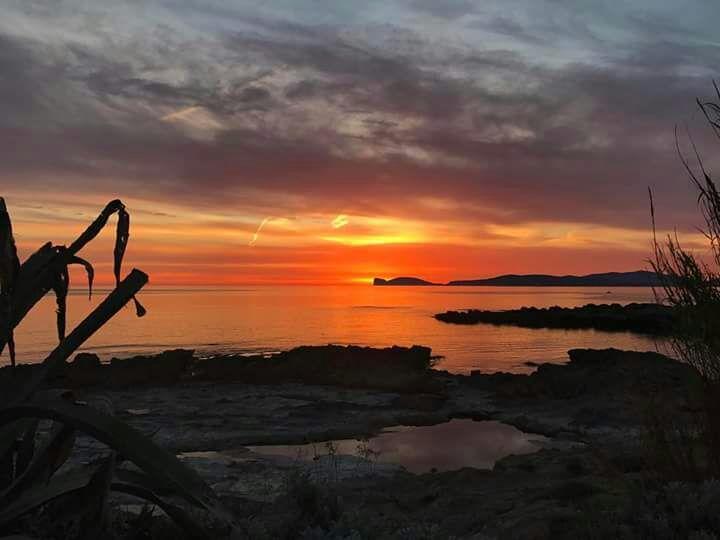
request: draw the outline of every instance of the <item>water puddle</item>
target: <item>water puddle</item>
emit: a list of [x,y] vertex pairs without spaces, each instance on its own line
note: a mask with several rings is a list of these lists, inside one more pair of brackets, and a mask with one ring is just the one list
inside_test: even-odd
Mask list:
[[431,426],[400,426],[388,428],[378,435],[366,440],[348,439],[298,445],[265,445],[247,447],[254,453],[270,456],[282,456],[306,461],[322,459],[326,457],[350,455],[370,461],[398,464],[415,473],[455,470],[465,467],[472,467],[480,469],[492,469],[497,461],[510,455],[528,454],[538,451],[551,440],[539,435],[529,435],[512,426],[494,421],[475,421],[467,419],[455,419],[448,422]]

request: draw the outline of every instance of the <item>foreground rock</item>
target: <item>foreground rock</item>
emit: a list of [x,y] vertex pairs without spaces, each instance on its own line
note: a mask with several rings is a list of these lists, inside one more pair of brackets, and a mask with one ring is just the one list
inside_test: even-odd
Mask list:
[[632,303],[624,306],[619,304],[588,304],[582,307],[568,308],[555,307],[545,308],[525,307],[517,310],[497,311],[474,310],[460,311],[452,311],[436,314],[435,318],[442,322],[469,325],[483,323],[501,325],[510,325],[531,328],[596,329],[606,331],[627,331],[660,336],[669,336],[675,323],[675,319],[672,308],[658,304],[646,303]]
[[[116,388],[143,386],[172,385],[187,382],[240,382],[250,384],[273,384],[296,383],[315,385],[332,385],[345,388],[367,388],[408,393],[436,393],[442,390],[431,370],[434,361],[430,348],[420,346],[379,348],[328,345],[299,347],[291,350],[267,356],[219,355],[207,358],[196,358],[193,350],[177,349],[150,356],[137,356],[125,359],[113,358],[109,364],[103,364],[95,354],[79,353],[73,361],[67,364],[56,385],[77,388],[100,386]],[[0,390],[11,387],[37,369],[38,365],[22,365],[13,373],[9,367],[0,369]]]
[[[211,483],[242,522],[248,538],[508,538],[519,539],[594,538],[681,538],[712,529],[714,512],[677,509],[678,528],[672,519],[671,498],[661,487],[651,495],[663,504],[663,523],[656,520],[657,508],[635,495],[652,489],[644,436],[646,411],[658,402],[676,422],[686,413],[695,376],[687,366],[655,353],[628,352],[613,350],[570,350],[568,364],[542,364],[532,375],[476,372],[467,377],[428,369],[429,349],[367,349],[363,348],[304,348],[268,365],[238,357],[237,369],[230,358],[199,360],[188,351],[171,351],[159,356],[101,365],[90,356],[79,356],[73,363],[79,372],[125,373],[124,384],[85,384],[77,390],[83,400],[113,402],[116,414],[186,460]],[[367,466],[351,459],[329,455],[309,463],[257,455],[247,447],[263,444],[296,444],[372,436],[387,426],[436,424],[453,418],[494,419],[554,438],[552,446],[534,454],[504,458],[490,471],[471,469],[415,475],[393,466]],[[377,380],[394,370],[393,357],[401,373],[422,374],[436,392],[424,392],[424,386],[392,391]],[[90,461],[100,448],[80,439],[79,460]],[[711,491],[688,495],[692,501],[717,501]],[[134,384],[141,369],[154,383]],[[363,359],[369,362],[364,370],[355,364]],[[257,384],[277,376],[271,384]]]
[[597,444],[607,444],[610,440],[621,443],[624,439],[637,435],[644,427],[649,409],[663,407],[677,415],[687,408],[693,389],[699,382],[694,371],[686,365],[658,353],[633,351],[576,349],[568,352],[570,361],[566,364],[541,364],[533,373],[526,375],[502,373],[486,374],[476,371],[460,381],[458,393],[464,392],[473,395],[469,387],[487,396],[495,409],[489,413],[494,418],[513,424],[521,429],[556,436],[563,434]]
[[102,364],[83,354],[76,357],[57,384],[71,387],[81,394],[102,395],[114,403],[119,415],[165,439],[176,451],[219,450],[239,445],[269,443],[300,443],[336,438],[371,435],[383,428],[399,424],[428,425],[456,418],[502,421],[529,432],[580,441],[612,437],[621,439],[641,429],[648,404],[653,401],[678,410],[683,408],[695,381],[694,372],[687,366],[658,353],[578,349],[569,351],[568,364],[540,364],[532,374],[491,373],[473,372],[468,377],[430,369],[431,350],[423,347],[378,349],[330,346],[326,347],[302,347],[267,359],[224,355],[207,359],[194,358],[192,351],[176,350],[149,357],[139,357]]

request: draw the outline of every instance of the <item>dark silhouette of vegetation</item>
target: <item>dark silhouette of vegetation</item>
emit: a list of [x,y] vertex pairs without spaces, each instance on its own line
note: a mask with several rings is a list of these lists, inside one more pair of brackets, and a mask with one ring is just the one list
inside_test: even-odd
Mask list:
[[[655,227],[655,210],[651,191],[650,199],[654,244],[653,268],[661,278],[661,288],[656,292],[659,298],[677,310],[676,332],[671,343],[676,355],[696,370],[700,380],[689,407],[692,412],[690,424],[684,423],[682,429],[672,425],[660,439],[667,467],[700,477],[711,475],[716,478],[720,473],[720,275],[720,194],[692,138],[688,132],[692,156],[688,158],[681,148],[680,139],[676,129],[676,144],[679,157],[698,194],[698,202],[705,224],[701,230],[708,241],[709,260],[699,257],[682,247],[677,235],[669,235],[662,241],[658,240]],[[720,139],[720,91],[715,84],[716,102],[697,101],[698,106],[716,137]]]
[[[232,520],[219,503],[214,493],[196,473],[184,465],[172,454],[154,444],[150,439],[113,416],[76,399],[72,392],[57,388],[57,378],[63,374],[67,360],[79,347],[127,304],[133,301],[139,317],[146,311],[134,297],[148,281],[147,275],[137,269],[121,280],[122,263],[129,237],[129,214],[120,200],[110,202],[91,225],[68,247],[47,243],[21,264],[15,246],[10,218],[4,201],[0,197],[0,352],[7,344],[13,368],[11,384],[2,390],[0,404],[0,534],[22,534],[47,538],[68,538],[89,539],[118,536],[108,530],[112,519],[108,502],[111,490],[132,495],[160,508],[180,527],[172,534],[197,538],[219,538],[232,532]],[[113,214],[118,214],[114,259],[115,288],[76,328],[66,335],[66,315],[69,280],[68,265],[81,264],[87,272],[91,295],[94,270],[91,264],[78,256],[78,252],[99,234]],[[37,369],[20,371],[15,359],[14,329],[43,296],[52,290],[57,298],[57,326],[59,343]],[[80,468],[62,467],[71,458],[77,434],[93,437],[108,447],[108,451],[96,456],[93,465]],[[124,461],[133,463],[139,470],[120,467]],[[40,428],[49,421],[49,430]],[[148,520],[144,512],[138,519]]]

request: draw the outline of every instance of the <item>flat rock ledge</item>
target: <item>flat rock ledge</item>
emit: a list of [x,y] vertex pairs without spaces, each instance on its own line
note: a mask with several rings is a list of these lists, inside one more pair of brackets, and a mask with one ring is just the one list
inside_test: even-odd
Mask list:
[[632,332],[657,336],[667,336],[671,334],[676,323],[676,318],[672,307],[651,303],[632,303],[627,305],[615,304],[588,304],[582,307],[566,308],[556,306],[548,308],[525,307],[513,310],[497,311],[477,310],[449,311],[433,316],[439,321],[452,324],[471,325],[480,324],[509,325],[530,328],[591,329],[615,332]]
[[[643,440],[647,405],[657,402],[678,419],[685,413],[695,376],[687,366],[657,353],[641,353],[616,350],[571,350],[566,364],[541,364],[532,374],[482,373],[461,376],[432,369],[431,350],[424,348],[363,349],[330,346],[305,348],[277,359],[226,356],[200,360],[190,351],[171,351],[152,357],[138,357],[104,364],[84,353],[68,365],[63,382],[74,383],[78,396],[90,402],[113,403],[115,414],[183,458],[216,489],[246,528],[248,538],[512,538],[523,539],[586,538],[588,522],[616,520],[649,475]],[[326,456],[310,463],[253,453],[248,447],[265,444],[293,444],[368,437],[394,425],[433,425],[454,418],[503,421],[524,431],[551,436],[553,444],[535,454],[505,457],[490,471],[467,468],[456,471],[415,475],[396,465],[370,464],[358,458]],[[90,460],[102,448],[81,437],[74,465]],[[99,373],[116,375],[125,368],[133,375],[111,381],[96,378]],[[400,389],[402,380],[424,382]],[[152,374],[138,385],[139,373]]]

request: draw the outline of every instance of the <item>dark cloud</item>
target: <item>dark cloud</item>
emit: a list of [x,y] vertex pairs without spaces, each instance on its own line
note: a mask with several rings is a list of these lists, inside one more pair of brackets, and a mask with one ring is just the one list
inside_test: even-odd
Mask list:
[[416,10],[430,14],[436,17],[448,19],[456,19],[469,14],[474,13],[477,9],[477,3],[470,0],[411,0],[410,6]]
[[[283,214],[339,207],[379,212],[417,212],[413,197],[425,196],[477,202],[477,207],[499,209],[492,217],[497,221],[581,221],[623,226],[645,226],[647,219],[645,191],[648,184],[656,186],[659,201],[673,201],[674,217],[683,223],[691,208],[673,148],[673,125],[690,117],[695,95],[706,95],[711,87],[704,71],[712,65],[714,46],[657,40],[608,55],[603,63],[550,64],[516,52],[479,46],[461,48],[435,42],[431,46],[386,48],[330,27],[244,18],[247,30],[220,33],[216,40],[185,43],[182,37],[160,32],[153,48],[142,42],[122,50],[72,43],[53,49],[37,39],[0,35],[0,174],[11,182],[50,185],[56,177],[68,178],[79,190],[124,191],[150,198],[172,197],[198,205],[283,204]],[[202,136],[159,119],[171,110],[199,106],[225,125]],[[471,12],[472,2],[413,2],[414,8],[451,19]],[[540,43],[545,38],[515,21],[494,19],[495,31]],[[247,189],[262,190],[267,201],[247,201]],[[463,219],[484,219],[483,211],[464,210]],[[424,41],[422,36],[402,34],[413,44]],[[290,204],[283,195],[297,196]]]

